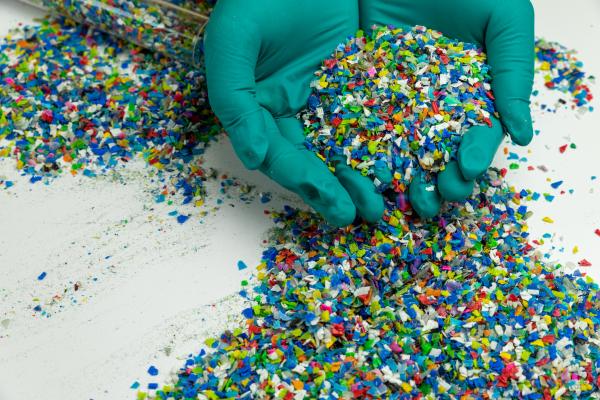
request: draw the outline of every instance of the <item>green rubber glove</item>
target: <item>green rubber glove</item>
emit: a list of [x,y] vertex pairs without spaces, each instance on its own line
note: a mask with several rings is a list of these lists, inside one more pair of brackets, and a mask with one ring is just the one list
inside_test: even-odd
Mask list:
[[478,126],[470,128],[463,137],[458,153],[458,162],[450,162],[438,176],[438,188],[426,183],[420,178],[413,179],[409,189],[409,201],[420,216],[431,217],[438,214],[442,200],[457,201],[465,199],[473,191],[473,181],[489,167],[506,131],[517,145],[527,145],[533,137],[532,121],[529,106],[534,70],[534,12],[529,0],[359,0],[361,29],[369,30],[373,25],[393,25],[397,27],[411,27],[419,24],[440,31],[447,36],[466,42],[477,43],[485,49],[491,69],[493,90],[496,108],[500,115],[501,122],[494,118],[492,127]]
[[210,104],[228,133],[236,153],[247,168],[258,169],[284,187],[300,195],[304,201],[325,217],[332,225],[343,226],[352,223],[357,214],[371,222],[379,220],[384,212],[383,198],[376,191],[372,181],[340,162],[334,175],[321,160],[304,146],[303,126],[295,115],[306,106],[314,73],[335,48],[358,30],[358,0],[219,0],[212,13],[204,38],[207,79]]

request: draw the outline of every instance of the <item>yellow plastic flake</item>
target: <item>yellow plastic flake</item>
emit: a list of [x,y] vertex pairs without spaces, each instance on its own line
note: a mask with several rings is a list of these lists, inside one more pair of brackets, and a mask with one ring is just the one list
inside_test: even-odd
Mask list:
[[402,388],[405,392],[410,393],[412,390],[412,386],[409,384],[405,382],[402,382],[401,385]]
[[585,382],[582,382],[581,384],[581,388],[580,388],[582,392],[586,392],[591,390],[593,389],[592,385],[589,384]]
[[551,218],[546,216],[546,217],[543,218],[542,221],[548,223],[554,223],[554,220]]
[[564,299],[565,297],[565,293],[558,291],[553,290],[552,292],[556,297],[560,299]]

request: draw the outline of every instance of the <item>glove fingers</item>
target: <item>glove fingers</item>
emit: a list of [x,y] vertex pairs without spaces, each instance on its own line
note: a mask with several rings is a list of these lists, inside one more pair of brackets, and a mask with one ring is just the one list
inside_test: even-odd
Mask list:
[[492,126],[473,126],[463,135],[457,156],[458,160],[458,164],[464,180],[474,180],[486,171],[491,164],[498,149],[501,144],[504,137],[501,124],[496,118],[492,117]]
[[269,148],[261,171],[284,187],[296,193],[309,205],[330,223],[335,226],[345,226],[352,223],[356,215],[356,209],[350,195],[330,170],[318,157],[303,146],[303,135],[300,122],[294,118],[282,118],[274,121],[274,129],[267,132],[277,132],[277,134],[268,134]]
[[316,158],[312,159],[305,154],[295,149],[288,142],[289,148],[280,147],[282,153],[274,155],[272,160],[260,168],[262,172],[284,187],[296,193],[309,205],[326,219],[330,224],[340,227],[351,224],[355,218],[356,210],[349,194],[326,166]]
[[455,160],[446,165],[445,169],[440,173],[438,175],[438,190],[442,198],[449,201],[460,201],[465,199],[472,193],[474,186],[473,180],[466,180],[461,173],[459,165]]
[[[363,176],[357,171],[346,165],[345,160],[341,158],[337,160],[335,175],[350,197],[355,207],[358,214],[368,222],[376,222],[382,217],[384,210],[384,202],[381,194],[377,193],[373,182],[370,178]],[[305,138],[301,123],[295,118],[289,117],[287,118],[278,118],[276,122],[283,136],[301,152],[307,154],[308,158],[316,159],[329,172],[324,163],[305,147],[304,142]],[[377,167],[377,175],[387,183],[391,182],[391,174],[385,165]]]
[[261,39],[257,27],[249,21],[242,19],[233,20],[226,15],[230,12],[228,2],[218,3],[212,15],[204,36],[206,74],[207,78],[209,99],[212,108],[231,138],[236,153],[246,167],[250,169],[256,169],[261,165],[267,153],[268,143],[266,139],[267,120],[272,120],[271,116],[256,100],[255,68],[260,48]]
[[357,209],[359,215],[368,222],[373,223],[378,221],[382,218],[384,211],[384,201],[382,195],[376,191],[373,181],[369,178],[363,175],[358,171],[353,169],[345,163],[345,160],[341,159],[337,162],[335,174],[338,179],[346,189],[353,201]]
[[514,142],[520,145],[527,145],[531,140],[533,136],[532,120],[529,106],[534,74],[534,15],[533,8],[529,0],[509,0],[498,3],[492,13],[486,29],[485,38],[485,45],[492,76],[492,88],[496,99],[495,104],[501,116],[502,122]]
[[376,163],[374,170],[376,179],[380,181],[380,182],[384,184],[388,184],[392,182],[393,178],[393,175],[390,169],[383,163]]
[[431,218],[435,216],[439,213],[441,206],[441,198],[434,184],[425,182],[421,174],[416,174],[410,184],[409,189],[409,200],[413,208],[421,218]]

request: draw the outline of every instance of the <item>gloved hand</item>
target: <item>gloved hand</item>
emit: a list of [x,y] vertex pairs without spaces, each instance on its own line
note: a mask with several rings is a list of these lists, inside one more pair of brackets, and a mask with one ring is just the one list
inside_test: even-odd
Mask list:
[[534,70],[534,12],[529,0],[359,0],[361,29],[368,30],[374,25],[393,25],[397,27],[409,27],[421,25],[440,31],[446,36],[467,42],[477,43],[487,51],[488,63],[491,67],[492,85],[496,108],[500,115],[501,122],[494,118],[492,127],[478,126],[470,128],[463,137],[458,152],[457,161],[447,164],[446,169],[438,175],[438,190],[420,179],[413,179],[409,189],[409,199],[414,209],[423,217],[431,217],[438,213],[442,199],[456,201],[465,199],[473,190],[473,180],[487,170],[503,138],[503,128],[517,145],[526,145],[531,141],[533,133],[529,106]]
[[335,48],[358,30],[358,0],[219,0],[212,13],[204,38],[207,79],[210,104],[228,133],[236,153],[247,168],[258,169],[284,187],[298,194],[333,225],[342,226],[351,224],[357,213],[368,221],[374,222],[381,218],[384,208],[383,199],[375,190],[372,181],[340,162],[334,175],[316,155],[306,149],[302,124],[296,117],[297,112],[304,108],[310,93],[310,83],[314,78],[314,73]]

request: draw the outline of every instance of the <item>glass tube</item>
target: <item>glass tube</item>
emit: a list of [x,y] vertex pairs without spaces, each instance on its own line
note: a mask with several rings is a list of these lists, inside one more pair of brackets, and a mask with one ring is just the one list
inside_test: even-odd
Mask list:
[[216,0],[20,0],[31,5],[64,15],[80,23],[85,23],[143,47],[166,54],[176,59],[194,66],[199,66],[202,53],[202,43],[201,36],[208,21],[211,10]]

